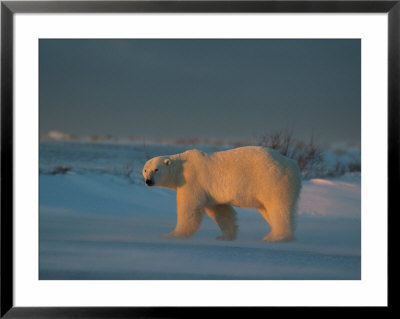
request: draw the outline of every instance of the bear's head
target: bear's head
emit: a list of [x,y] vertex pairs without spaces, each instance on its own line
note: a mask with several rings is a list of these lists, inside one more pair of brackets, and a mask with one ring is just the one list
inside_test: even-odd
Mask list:
[[151,159],[145,163],[142,173],[144,177],[146,185],[151,186],[172,187],[173,182],[175,179],[173,172],[173,160],[167,156],[160,156]]

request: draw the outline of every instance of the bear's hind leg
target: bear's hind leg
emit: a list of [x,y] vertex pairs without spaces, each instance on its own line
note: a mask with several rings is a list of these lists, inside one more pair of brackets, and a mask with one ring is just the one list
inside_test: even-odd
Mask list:
[[290,216],[290,211],[284,210],[286,209],[270,207],[275,210],[268,210],[264,207],[259,209],[260,212],[265,219],[269,223],[271,230],[263,239],[263,241],[272,242],[286,242],[294,240],[293,231]]
[[205,208],[207,214],[215,221],[222,231],[222,235],[217,237],[217,239],[226,240],[235,240],[237,231],[236,218],[236,212],[230,205],[222,204],[220,205],[211,206]]

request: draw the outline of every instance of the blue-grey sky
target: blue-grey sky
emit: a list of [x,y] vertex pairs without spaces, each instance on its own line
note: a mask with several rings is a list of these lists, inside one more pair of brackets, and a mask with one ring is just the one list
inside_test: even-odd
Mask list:
[[121,137],[135,136],[149,138],[210,137],[228,139],[254,138],[266,133],[291,127],[298,138],[309,138],[312,131],[319,141],[336,143],[347,142],[360,144],[361,132],[361,41],[357,39],[302,40],[244,39],[181,39],[132,39],[110,40],[41,39],[39,44],[40,110],[40,134],[44,135],[53,130],[81,136],[96,135],[111,135]]

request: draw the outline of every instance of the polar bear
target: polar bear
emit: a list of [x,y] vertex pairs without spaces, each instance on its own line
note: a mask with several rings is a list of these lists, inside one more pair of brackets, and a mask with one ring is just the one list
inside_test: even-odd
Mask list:
[[177,194],[177,223],[174,231],[163,236],[169,238],[187,238],[191,236],[199,229],[202,218],[205,212],[213,219],[222,231],[222,235],[218,239],[232,240],[236,238],[237,229],[236,220],[236,213],[232,206],[251,208],[257,208],[272,229],[262,240],[272,242],[294,240],[294,232],[296,208],[301,186],[301,176],[296,162],[271,149],[257,146],[247,146],[208,154],[198,150],[189,150],[179,154],[155,157],[146,162],[142,171],[146,185],[164,187],[176,190]]

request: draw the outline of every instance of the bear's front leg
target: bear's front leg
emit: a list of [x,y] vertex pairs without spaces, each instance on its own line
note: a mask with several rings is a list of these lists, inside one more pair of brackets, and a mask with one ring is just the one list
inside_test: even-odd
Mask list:
[[218,236],[217,239],[224,240],[235,240],[237,231],[238,228],[236,224],[236,213],[234,209],[229,205],[223,205],[218,205],[210,206],[205,208],[206,213],[215,221],[220,228],[222,232],[222,236]]
[[176,226],[174,231],[170,233],[163,236],[165,238],[188,238],[192,236],[199,228],[204,214],[204,209],[201,204],[201,198],[194,193],[188,189],[177,189],[177,221]]

